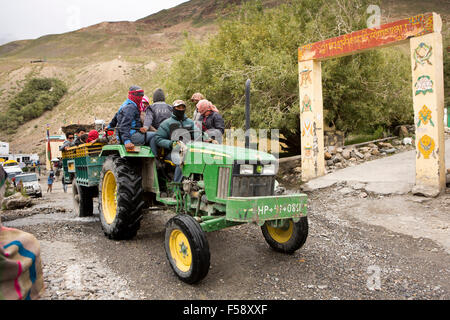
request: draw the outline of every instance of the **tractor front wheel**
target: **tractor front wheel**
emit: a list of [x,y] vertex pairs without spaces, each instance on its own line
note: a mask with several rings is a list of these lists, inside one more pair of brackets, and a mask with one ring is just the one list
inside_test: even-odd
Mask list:
[[266,222],[261,228],[264,237],[267,243],[276,251],[284,253],[291,254],[303,246],[306,241],[308,234],[308,222],[307,217],[302,217],[296,224],[291,219],[286,222],[284,226],[278,227],[273,226],[270,222]]
[[168,221],[165,234],[165,249],[167,257],[174,272],[181,280],[189,284],[193,284],[198,282],[206,276],[209,270],[210,264],[210,256],[209,245],[205,233],[197,221],[189,215],[183,214],[179,214]]
[[142,181],[137,165],[133,165],[130,160],[114,156],[110,156],[105,160],[100,177],[99,192],[99,205],[100,219],[104,233],[111,239],[118,240],[127,240],[132,238],[137,234],[143,214],[142,210],[144,206],[143,196]]

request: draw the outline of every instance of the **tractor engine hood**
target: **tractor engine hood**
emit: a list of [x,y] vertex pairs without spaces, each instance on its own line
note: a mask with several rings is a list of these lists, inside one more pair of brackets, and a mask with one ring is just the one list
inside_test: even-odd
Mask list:
[[214,165],[242,163],[265,164],[276,164],[278,159],[274,156],[268,153],[256,150],[239,147],[201,142],[187,143],[187,151],[184,163],[187,164],[205,164]]

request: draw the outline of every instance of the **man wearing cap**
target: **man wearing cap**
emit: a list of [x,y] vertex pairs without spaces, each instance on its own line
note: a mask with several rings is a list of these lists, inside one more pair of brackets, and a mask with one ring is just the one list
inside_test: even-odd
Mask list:
[[133,151],[135,145],[148,145],[148,138],[145,133],[139,131],[142,126],[140,118],[140,107],[144,94],[144,90],[138,86],[131,86],[128,93],[128,98],[119,109],[117,116],[117,126],[118,140],[125,145],[126,151]]
[[157,156],[157,146],[154,137],[161,123],[172,116],[173,107],[165,102],[165,95],[162,89],[157,89],[153,95],[153,104],[146,109],[142,128],[140,129],[141,133],[145,133],[148,135],[149,139],[150,146],[154,155]]
[[[186,104],[181,100],[175,100],[173,106],[173,112],[170,118],[167,119],[161,123],[156,133],[154,140],[159,147],[166,149],[169,153],[168,160],[175,160],[170,153],[176,148],[180,139],[179,135],[184,137],[187,132],[189,135],[183,143],[189,142],[189,141],[192,135],[195,141],[201,138],[201,132],[195,125],[194,121],[186,117],[185,113],[186,109]],[[179,163],[175,163],[176,165],[174,178],[174,182],[181,182],[182,178],[182,171]],[[184,130],[176,132],[179,128]]]

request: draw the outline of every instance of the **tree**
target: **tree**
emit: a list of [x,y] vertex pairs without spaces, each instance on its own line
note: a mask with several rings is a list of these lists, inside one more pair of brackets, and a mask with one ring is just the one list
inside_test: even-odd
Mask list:
[[[295,0],[271,10],[263,10],[260,1],[246,3],[232,17],[221,22],[218,33],[206,43],[199,43],[187,37],[183,53],[174,59],[166,85],[172,97],[189,99],[193,92],[200,91],[219,108],[223,114],[227,127],[244,127],[244,85],[247,78],[252,80],[252,101],[251,128],[280,129],[290,152],[299,154],[300,146],[300,135],[298,73],[298,46],[323,40],[365,28],[368,16],[366,10],[369,4],[374,4],[373,0]],[[383,49],[323,62],[323,77],[325,120],[328,124],[346,132],[373,132],[381,126],[387,128],[403,123],[412,123],[413,119],[409,57],[397,50]]]

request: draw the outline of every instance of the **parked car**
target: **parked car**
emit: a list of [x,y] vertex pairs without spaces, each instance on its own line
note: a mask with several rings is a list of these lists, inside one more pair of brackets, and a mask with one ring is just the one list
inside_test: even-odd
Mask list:
[[15,176],[16,180],[16,185],[21,181],[22,181],[25,192],[29,195],[33,195],[37,197],[42,197],[42,191],[41,187],[39,183],[39,179],[35,173],[28,173],[26,174],[20,174]]
[[15,177],[15,176],[23,173],[23,170],[22,170],[17,162],[13,160],[8,160],[3,163],[3,167],[5,171],[8,175],[8,179],[10,180]]

